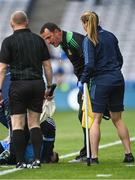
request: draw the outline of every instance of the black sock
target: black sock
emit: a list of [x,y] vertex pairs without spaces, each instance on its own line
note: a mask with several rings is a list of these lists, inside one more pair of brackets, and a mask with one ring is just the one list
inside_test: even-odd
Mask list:
[[33,146],[33,148],[35,159],[40,159],[41,148],[42,144],[42,136],[41,129],[37,127],[33,128],[30,130],[30,136],[31,142]]
[[24,131],[20,129],[16,129],[18,130],[13,130],[12,138],[13,142],[13,144],[15,152],[16,158],[16,162],[23,162],[24,161],[24,157],[25,145],[25,138]]

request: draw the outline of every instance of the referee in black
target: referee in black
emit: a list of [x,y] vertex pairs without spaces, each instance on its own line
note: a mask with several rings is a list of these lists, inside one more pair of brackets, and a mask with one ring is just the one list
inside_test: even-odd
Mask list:
[[37,168],[41,166],[40,161],[40,154],[41,150],[42,138],[39,120],[42,110],[43,100],[45,95],[46,98],[49,90],[45,91],[45,84],[43,78],[43,68],[48,88],[52,83],[52,69],[50,61],[50,57],[48,49],[43,39],[39,36],[31,32],[31,31],[28,27],[28,19],[26,13],[22,11],[15,11],[11,16],[10,23],[13,30],[13,34],[5,39],[2,43],[0,54],[0,103],[2,103],[2,87],[8,65],[10,66],[11,80],[9,91],[9,98],[10,108],[12,127],[13,127],[12,136],[15,149],[16,156],[17,162],[16,168],[26,168],[27,166],[24,161],[25,141],[24,124],[25,126],[25,116],[27,112],[28,125],[30,132],[30,137],[33,147],[34,151],[35,159],[32,163],[32,168]]

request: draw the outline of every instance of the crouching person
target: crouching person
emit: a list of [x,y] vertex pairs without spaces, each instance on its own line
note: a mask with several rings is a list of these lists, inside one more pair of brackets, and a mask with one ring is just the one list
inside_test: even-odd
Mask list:
[[53,151],[54,147],[55,137],[56,127],[55,123],[53,119],[48,117],[47,120],[46,120],[40,124],[41,129],[43,134],[43,143],[41,153],[41,162],[46,163],[55,163],[59,161],[58,153],[57,153]]
[[[40,160],[41,158],[41,163],[56,163],[59,161],[59,157],[57,152],[54,151],[54,147],[56,130],[56,126],[54,121],[52,118],[48,117],[47,119],[40,124],[41,129],[43,137],[43,142],[41,150],[41,155]],[[0,153],[0,164],[6,164],[11,165],[16,164],[16,161],[14,149],[12,142],[13,141],[9,142],[9,140],[5,139],[1,141],[0,140],[0,145],[1,149]],[[32,162],[34,158],[34,154],[32,144],[30,143],[28,143],[26,147],[25,154],[25,159],[27,163],[28,164]],[[29,133],[26,141],[28,141],[29,137],[28,139]],[[25,128],[25,131],[27,131],[27,128]],[[27,166],[30,167],[30,165]]]
[[[54,151],[55,135],[56,130],[56,126],[54,120],[52,118],[48,117],[47,119],[40,124],[41,129],[43,137],[43,141],[41,151],[41,155],[40,160],[41,158],[41,163],[57,163],[59,161],[59,157],[57,152]],[[31,163],[29,162],[33,161],[34,155],[32,145],[33,144],[29,143],[26,148],[25,154],[25,158],[28,165],[28,168],[31,168]]]

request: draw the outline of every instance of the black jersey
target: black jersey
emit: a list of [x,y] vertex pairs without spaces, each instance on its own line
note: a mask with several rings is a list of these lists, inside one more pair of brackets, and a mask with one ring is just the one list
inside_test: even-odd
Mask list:
[[0,62],[5,63],[10,65],[11,79],[12,81],[17,80],[29,80],[42,79],[42,61],[44,61],[50,59],[50,55],[47,47],[44,41],[41,37],[34,33],[33,33],[28,29],[20,29],[15,31],[14,32],[11,36],[10,36],[6,38],[5,39],[2,43],[2,45],[0,53]]
[[81,34],[74,32],[67,31],[69,32],[67,32],[63,31],[63,35],[62,44],[61,42],[60,46],[64,51],[67,56],[73,65],[74,69],[74,72],[78,79],[79,81],[81,76],[81,75],[83,71],[84,65],[84,60],[82,46],[83,41],[85,36]]

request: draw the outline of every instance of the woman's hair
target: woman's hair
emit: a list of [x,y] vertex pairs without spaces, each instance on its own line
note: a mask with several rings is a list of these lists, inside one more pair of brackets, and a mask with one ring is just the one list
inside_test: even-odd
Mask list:
[[97,14],[95,12],[87,11],[81,16],[81,22],[82,20],[83,24],[87,24],[87,32],[88,36],[95,46],[98,42],[97,29],[99,23],[99,19]]

